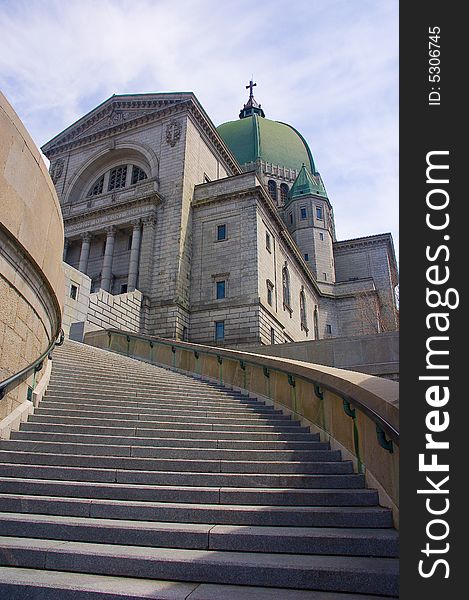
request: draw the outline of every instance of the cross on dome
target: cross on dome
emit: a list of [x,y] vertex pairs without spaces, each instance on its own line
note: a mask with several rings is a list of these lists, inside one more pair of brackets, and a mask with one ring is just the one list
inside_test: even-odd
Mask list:
[[253,88],[258,84],[253,82],[253,79],[251,78],[249,85],[245,86],[250,92],[249,98],[247,103],[243,107],[240,112],[239,116],[241,119],[246,117],[251,116],[256,114],[262,117],[265,117],[264,111],[262,110],[261,105],[255,99],[253,93]]
[[246,86],[246,89],[250,89],[250,96],[249,98],[250,100],[253,99],[253,87],[258,85],[256,84],[258,83],[253,83],[252,78],[249,83],[250,84]]

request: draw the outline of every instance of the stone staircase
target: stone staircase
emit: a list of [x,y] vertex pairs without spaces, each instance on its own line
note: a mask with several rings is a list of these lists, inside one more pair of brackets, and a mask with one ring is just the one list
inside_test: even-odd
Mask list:
[[377,492],[364,488],[364,476],[353,472],[352,465],[298,422],[267,405],[216,385],[74,342],[67,342],[55,351],[51,384],[39,408],[10,440],[0,442],[0,572],[0,599],[89,600],[93,599],[228,600],[359,600],[398,595],[397,532],[393,529],[390,510],[378,506]]

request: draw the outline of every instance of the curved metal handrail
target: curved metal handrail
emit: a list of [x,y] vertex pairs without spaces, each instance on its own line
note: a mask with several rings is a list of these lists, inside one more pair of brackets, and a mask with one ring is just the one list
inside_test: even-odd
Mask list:
[[[383,437],[385,433],[396,445],[399,445],[399,432],[396,427],[373,409],[357,399],[345,393],[337,387],[330,384],[315,380],[314,378],[295,373],[294,377],[308,382],[325,389],[339,396],[345,402],[352,405],[372,420],[381,431],[377,429],[378,439],[383,447],[386,447],[387,440]],[[181,342],[140,334],[134,334],[115,329],[107,329],[108,337],[115,334],[121,335],[126,337],[128,342],[132,339],[143,340],[169,347],[195,351],[199,354],[203,354],[230,359],[242,360],[243,365],[252,365],[258,367],[265,367],[265,365],[251,357],[246,357],[246,353],[235,350],[217,349],[211,350],[201,349],[201,345],[185,342]],[[270,366],[269,368],[278,372],[283,373],[291,378],[293,369],[285,369],[274,366]],[[270,357],[266,356],[267,362],[271,359],[278,357]],[[242,356],[235,356],[242,354]]]
[[32,363],[20,371],[1,382],[0,383],[0,400],[2,399],[7,391],[14,388],[25,380],[30,374],[39,372],[42,368],[44,360],[48,357],[51,358],[51,355],[54,348],[63,344],[64,338],[64,332],[62,328],[60,329],[49,345],[46,351],[42,354]]

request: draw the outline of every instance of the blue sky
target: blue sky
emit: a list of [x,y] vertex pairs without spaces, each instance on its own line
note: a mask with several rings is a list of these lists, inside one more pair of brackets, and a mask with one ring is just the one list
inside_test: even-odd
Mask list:
[[288,122],[300,131],[308,141],[334,208],[339,240],[390,231],[398,247],[398,0],[260,0],[224,2],[213,0],[0,0],[0,86],[39,146],[114,93],[194,91],[215,124],[235,119],[247,97],[245,87],[252,75],[257,83],[255,95],[270,119]]

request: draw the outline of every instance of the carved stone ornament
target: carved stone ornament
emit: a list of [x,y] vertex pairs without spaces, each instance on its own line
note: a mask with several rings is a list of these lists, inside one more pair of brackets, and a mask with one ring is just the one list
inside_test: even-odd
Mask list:
[[173,119],[167,126],[166,131],[166,140],[168,144],[172,147],[174,147],[180,138],[182,129],[181,125],[179,121]]
[[108,119],[109,125],[117,125],[121,123],[125,120],[126,120],[126,115],[123,111],[119,111],[113,110]]
[[60,158],[55,161],[56,162],[51,163],[49,170],[50,175],[54,184],[56,184],[59,180],[63,172],[64,166],[64,160]]

